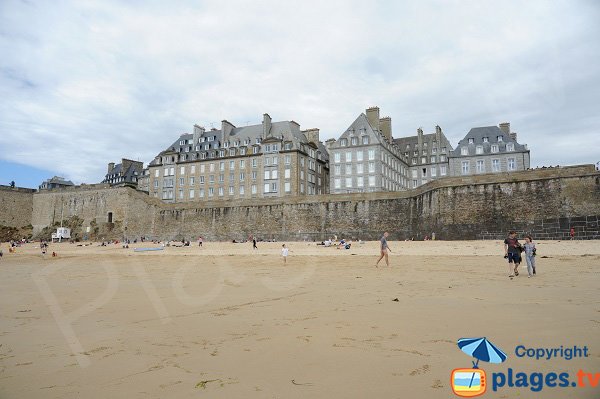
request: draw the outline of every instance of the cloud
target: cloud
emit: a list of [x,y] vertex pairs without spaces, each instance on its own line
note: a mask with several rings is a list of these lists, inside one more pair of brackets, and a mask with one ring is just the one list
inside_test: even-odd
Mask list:
[[100,182],[107,163],[126,157],[148,161],[194,124],[219,127],[223,118],[237,125],[260,123],[262,113],[267,112],[276,120],[297,120],[304,128],[319,127],[323,138],[336,137],[368,106],[379,105],[383,114],[392,116],[394,136],[412,135],[420,125],[430,132],[439,123],[454,145],[473,127],[508,121],[531,150],[533,164],[573,164],[598,161],[593,147],[584,144],[596,137],[600,116],[595,108],[600,101],[600,51],[599,6],[594,2],[534,2],[439,1],[402,3],[394,2],[329,2],[305,1],[213,2],[189,3],[88,1],[84,2],[0,2],[0,140],[2,159],[58,171],[77,182]]

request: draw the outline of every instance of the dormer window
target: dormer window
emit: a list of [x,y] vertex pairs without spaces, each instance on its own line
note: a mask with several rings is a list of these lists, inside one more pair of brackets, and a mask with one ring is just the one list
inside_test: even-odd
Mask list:
[[352,137],[351,140],[351,145],[357,145],[358,143],[358,138],[356,137]]
[[345,146],[343,147],[347,146],[347,139],[345,138],[341,139],[340,140],[340,146]]
[[483,146],[479,145],[476,148],[476,154],[483,154]]
[[231,156],[235,156],[235,149],[233,148],[232,147],[229,151],[229,155]]
[[474,144],[474,138],[468,138],[468,144]]
[[362,136],[362,144],[365,145],[369,144],[369,137],[365,135],[366,136]]
[[503,140],[503,136],[497,136],[497,140],[498,142],[502,142]]
[[185,140],[180,140],[179,143],[179,145],[184,145],[185,144]]
[[255,142],[256,144],[260,144],[260,138],[256,138]]
[[423,143],[423,147],[426,148],[428,147],[428,143]]
[[446,153],[446,147],[443,147],[441,151],[442,153]]
[[229,142],[225,142],[223,146],[224,148],[228,148],[229,146]]
[[494,153],[498,153],[499,147],[497,144],[492,144],[491,148],[491,152]]
[[290,150],[291,148],[291,143],[285,143],[284,145],[284,149],[286,150]]
[[468,148],[466,147],[461,147],[461,155],[468,155]]
[[507,143],[506,147],[506,151],[514,151],[514,143]]
[[437,147],[433,147],[432,149],[432,153],[435,154],[437,153]]
[[413,154],[415,156],[419,155],[418,154],[418,151],[414,151]]
[[483,142],[485,143],[489,142],[489,138],[487,137],[483,137]]

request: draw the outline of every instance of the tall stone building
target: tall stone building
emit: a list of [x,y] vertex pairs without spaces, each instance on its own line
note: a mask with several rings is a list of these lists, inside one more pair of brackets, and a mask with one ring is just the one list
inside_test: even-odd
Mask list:
[[296,121],[273,122],[269,114],[264,114],[262,124],[238,127],[226,120],[222,121],[221,129],[206,130],[196,124],[192,134],[183,134],[149,164],[149,194],[168,202],[174,202],[263,198],[325,194],[329,192],[329,157],[324,145],[319,140],[319,129],[302,130]]
[[406,161],[392,138],[391,117],[380,118],[380,111],[378,107],[372,107],[359,115],[356,119],[341,135],[338,140],[331,139],[327,141],[327,148],[329,152],[332,166],[330,180],[330,187],[331,193],[365,192],[384,191],[399,191],[408,188],[407,176],[408,170]]
[[517,133],[511,132],[509,123],[502,123],[498,126],[473,127],[460,142],[455,150],[451,151],[449,159],[449,166],[451,175],[455,176],[503,172],[509,172],[528,169],[530,165],[530,151],[525,144],[518,144],[517,139]]
[[142,173],[143,169],[143,162],[123,158],[120,164],[110,163],[108,164],[107,173],[102,183],[110,184],[110,186],[122,186],[126,185],[134,187],[137,187],[139,177]]
[[394,142],[403,154],[403,158],[407,160],[409,167],[408,179],[410,183],[407,186],[411,188],[415,188],[430,181],[449,175],[448,166],[448,158],[449,154],[452,150],[452,146],[439,126],[435,126],[435,133],[428,134],[424,134],[422,128],[417,129],[417,135],[395,139]]

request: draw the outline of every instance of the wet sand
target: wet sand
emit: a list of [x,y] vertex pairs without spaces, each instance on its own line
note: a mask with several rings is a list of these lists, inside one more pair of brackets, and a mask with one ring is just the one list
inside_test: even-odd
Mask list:
[[[375,268],[379,243],[354,244],[351,250],[318,247],[313,243],[288,243],[291,252],[285,267],[280,256],[281,243],[258,243],[259,250],[252,250],[252,244],[213,243],[149,252],[134,252],[132,248],[156,246],[138,243],[125,250],[120,245],[79,247],[73,244],[52,244],[44,258],[36,244],[27,244],[12,255],[2,243],[4,255],[0,262],[0,398],[449,398],[451,369],[471,366],[471,358],[457,349],[456,340],[462,337],[487,337],[510,356],[504,364],[479,363],[488,373],[506,372],[508,367],[525,372],[570,372],[573,380],[578,369],[600,373],[600,244],[596,241],[538,241],[538,276],[529,279],[523,263],[520,276],[510,281],[500,241],[391,242],[391,268]],[[524,387],[488,391],[484,397],[597,398],[600,392],[598,388],[546,388],[537,394]],[[539,360],[515,357],[516,345],[531,347],[589,346],[590,356],[583,359]]]

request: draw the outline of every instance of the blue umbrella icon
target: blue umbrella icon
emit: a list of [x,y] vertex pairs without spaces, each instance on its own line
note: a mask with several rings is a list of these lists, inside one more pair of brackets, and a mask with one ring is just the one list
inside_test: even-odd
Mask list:
[[[458,340],[458,347],[467,354],[477,359],[477,362],[473,362],[473,368],[478,368],[479,360],[492,363],[501,363],[506,360],[507,356],[503,351],[494,345],[484,337],[482,338],[462,338]],[[469,387],[471,387],[475,373],[473,373]]]

